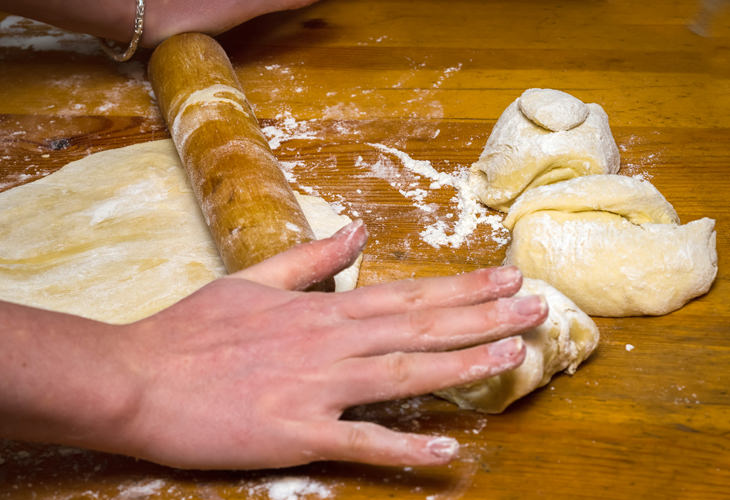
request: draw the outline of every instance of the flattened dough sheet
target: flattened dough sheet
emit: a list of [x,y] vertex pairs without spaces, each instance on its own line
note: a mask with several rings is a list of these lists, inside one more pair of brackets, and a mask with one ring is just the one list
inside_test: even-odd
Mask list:
[[[174,303],[226,273],[171,141],[160,140],[97,153],[71,163],[43,179],[0,193],[0,300],[74,314],[112,323],[128,323],[150,315]],[[317,238],[327,237],[351,220],[337,213],[322,199],[310,196],[297,197]],[[335,277],[337,290],[342,291],[356,287],[359,262]]]

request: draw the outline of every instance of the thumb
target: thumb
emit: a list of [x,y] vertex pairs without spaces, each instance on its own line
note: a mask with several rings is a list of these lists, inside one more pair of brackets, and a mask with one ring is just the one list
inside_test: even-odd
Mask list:
[[364,248],[368,235],[362,220],[359,219],[345,226],[329,238],[303,243],[243,270],[230,274],[228,278],[244,279],[277,288],[291,290],[303,290],[334,275],[352,264]]

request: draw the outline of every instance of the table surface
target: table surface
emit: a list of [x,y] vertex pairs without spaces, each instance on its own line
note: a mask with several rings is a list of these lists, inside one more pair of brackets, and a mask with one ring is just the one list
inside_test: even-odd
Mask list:
[[[708,215],[716,220],[720,271],[709,294],[664,317],[596,318],[602,335],[598,350],[574,376],[557,375],[552,382],[494,417],[466,411],[429,396],[353,409],[350,416],[378,422],[399,429],[450,435],[463,442],[464,458],[443,468],[385,468],[326,462],[282,471],[234,472],[179,471],[121,457],[66,448],[0,441],[0,498],[274,498],[287,477],[310,482],[298,492],[337,498],[728,498],[730,494],[730,286],[728,282],[730,174],[730,6],[712,17],[701,15],[698,1],[592,2],[556,1],[324,1],[306,9],[261,17],[219,37],[233,63],[247,95],[296,188],[317,193],[353,217],[363,217],[372,235],[364,257],[359,286],[405,277],[443,275],[499,264],[505,254],[504,231],[483,223],[461,243],[435,248],[422,231],[445,223],[449,234],[459,211],[452,187],[430,188],[430,179],[414,174],[401,159],[372,145],[382,144],[432,164],[438,171],[459,174],[477,159],[498,116],[526,87],[558,88],[605,107],[621,154],[621,173],[649,179],[674,206],[684,223]],[[0,191],[30,182],[90,153],[168,136],[144,75],[149,52],[141,52],[128,64],[107,62],[92,39],[0,14]]]

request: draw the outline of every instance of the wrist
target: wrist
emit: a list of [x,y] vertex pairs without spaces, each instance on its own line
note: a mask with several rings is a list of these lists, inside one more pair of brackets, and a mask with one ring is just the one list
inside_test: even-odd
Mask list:
[[0,434],[6,438],[46,442],[92,448],[104,451],[116,451],[122,444],[124,423],[133,418],[141,396],[139,378],[130,362],[130,344],[126,327],[106,324],[77,317],[0,302],[0,322],[3,326],[0,339],[2,358],[0,370]]

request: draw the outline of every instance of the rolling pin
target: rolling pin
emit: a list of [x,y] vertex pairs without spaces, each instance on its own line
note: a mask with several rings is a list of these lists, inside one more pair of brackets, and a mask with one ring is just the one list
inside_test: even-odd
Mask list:
[[[313,240],[314,234],[259,126],[225,51],[213,38],[199,33],[186,33],[171,37],[157,47],[149,60],[148,74],[159,105],[178,153],[188,175],[195,195],[227,271],[232,273],[257,263],[297,244]],[[330,279],[314,288],[318,290],[334,290],[334,280]]]

